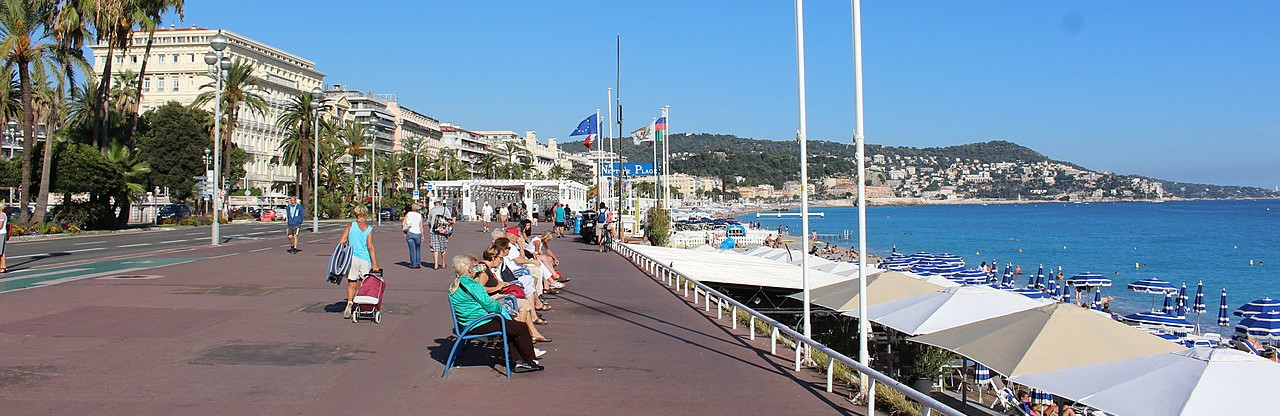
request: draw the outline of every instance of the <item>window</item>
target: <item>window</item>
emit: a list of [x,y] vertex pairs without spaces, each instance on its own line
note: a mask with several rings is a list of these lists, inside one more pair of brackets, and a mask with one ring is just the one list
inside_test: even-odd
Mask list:
[[143,83],[143,91],[145,92],[149,92],[150,90],[150,78],[144,78]]
[[157,62],[160,63],[164,63],[165,61],[165,55],[161,54],[157,56]]
[[165,89],[165,78],[163,77],[158,77],[157,80],[157,92],[163,92]]
[[138,61],[138,60],[136,55],[132,55],[130,56],[132,64],[133,63],[137,63]]
[[179,91],[179,84],[180,78],[175,77],[173,80],[172,91],[175,92]]
[[196,54],[192,53],[193,54],[189,54],[190,60],[192,63],[196,62]]
[[116,58],[115,60],[117,64],[122,64],[123,62],[124,57],[122,56],[118,56],[114,57]]
[[177,54],[172,54],[171,56],[173,64],[174,63],[178,63],[179,59],[179,55]]

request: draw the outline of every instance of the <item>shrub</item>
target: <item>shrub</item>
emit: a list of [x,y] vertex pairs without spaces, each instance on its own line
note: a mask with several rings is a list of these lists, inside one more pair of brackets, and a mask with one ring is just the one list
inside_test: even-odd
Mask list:
[[647,217],[648,230],[647,234],[651,244],[657,246],[666,246],[669,242],[671,219],[667,210],[660,208],[649,209]]

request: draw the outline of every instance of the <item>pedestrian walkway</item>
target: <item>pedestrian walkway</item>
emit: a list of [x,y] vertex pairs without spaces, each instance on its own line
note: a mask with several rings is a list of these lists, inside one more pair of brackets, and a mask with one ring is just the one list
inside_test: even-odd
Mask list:
[[[6,313],[0,316],[0,407],[8,414],[182,414],[186,416],[241,414],[611,414],[853,414],[861,412],[840,395],[824,392],[821,375],[791,372],[790,356],[774,357],[767,354],[767,337],[757,345],[722,327],[615,254],[596,252],[566,237],[551,244],[562,261],[562,271],[574,279],[566,290],[550,299],[553,310],[544,314],[551,324],[541,327],[554,342],[537,345],[550,351],[542,361],[547,371],[505,377],[481,349],[472,349],[448,378],[441,378],[451,328],[446,293],[451,276],[446,270],[408,269],[406,247],[397,225],[379,227],[374,238],[388,284],[383,324],[351,323],[341,318],[343,290],[325,282],[323,272],[336,232],[317,237],[303,232],[301,254],[288,255],[283,234],[211,248],[154,255],[150,260],[175,263],[137,273],[109,274],[56,285],[0,294]],[[450,244],[451,254],[478,253],[488,244],[488,235],[461,224]]]

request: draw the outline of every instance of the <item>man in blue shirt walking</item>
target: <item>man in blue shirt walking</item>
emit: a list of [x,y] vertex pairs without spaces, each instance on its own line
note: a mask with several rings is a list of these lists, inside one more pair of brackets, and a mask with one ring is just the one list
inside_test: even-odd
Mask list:
[[293,255],[301,251],[297,248],[298,242],[298,234],[305,217],[305,208],[293,197],[289,197],[286,209],[287,235],[290,247],[287,251]]

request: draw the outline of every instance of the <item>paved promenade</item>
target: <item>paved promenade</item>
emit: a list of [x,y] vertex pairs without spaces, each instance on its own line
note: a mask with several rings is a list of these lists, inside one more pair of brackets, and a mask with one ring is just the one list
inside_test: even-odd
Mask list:
[[[542,361],[547,371],[502,377],[496,360],[483,349],[470,349],[448,378],[441,378],[451,326],[445,292],[452,275],[444,270],[407,270],[404,239],[395,224],[377,228],[376,243],[389,285],[382,324],[354,323],[341,319],[343,290],[324,281],[323,271],[337,232],[304,235],[301,254],[286,254],[283,233],[217,247],[160,251],[118,261],[130,266],[120,272],[0,294],[0,410],[11,415],[197,415],[486,414],[852,414],[860,411],[839,395],[824,393],[819,374],[792,375],[790,358],[767,355],[767,336],[752,346],[742,333],[728,331],[613,253],[597,253],[566,237],[552,244],[562,261],[561,271],[573,278],[568,289],[550,300],[554,310],[544,313],[550,324],[540,328],[555,341],[537,346],[550,351]],[[451,254],[478,252],[488,244],[487,235],[463,224],[450,244]]]

